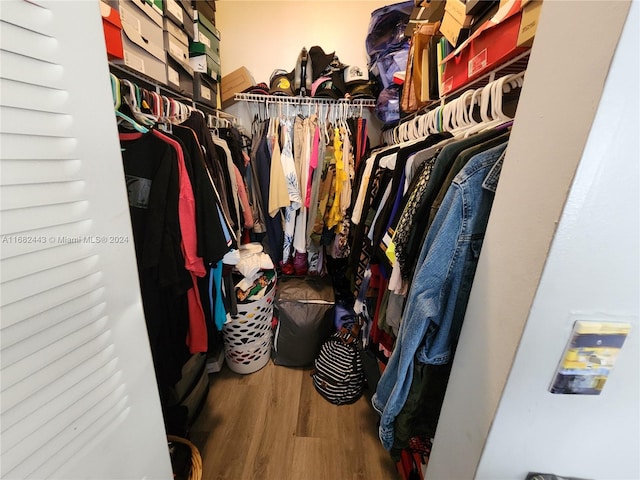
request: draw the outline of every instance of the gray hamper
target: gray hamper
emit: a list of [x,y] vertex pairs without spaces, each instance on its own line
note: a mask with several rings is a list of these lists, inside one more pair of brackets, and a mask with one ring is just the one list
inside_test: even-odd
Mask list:
[[273,343],[273,359],[275,364],[284,366],[297,367],[310,366],[318,354],[322,343],[332,332],[335,299],[331,279],[327,277],[283,277],[280,281],[276,295],[274,315],[279,319]]

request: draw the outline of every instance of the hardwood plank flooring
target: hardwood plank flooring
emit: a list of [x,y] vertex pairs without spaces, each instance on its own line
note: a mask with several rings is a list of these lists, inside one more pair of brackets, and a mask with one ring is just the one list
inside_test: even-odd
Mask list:
[[309,369],[290,368],[274,365],[271,361],[258,372],[246,375],[235,374],[225,366],[220,373],[210,374],[210,390],[205,407],[192,428],[191,439],[199,449],[203,460],[203,480],[396,480],[400,478],[388,453],[382,447],[377,436],[377,415],[371,406],[369,391],[353,405],[336,406],[329,403],[315,391]]

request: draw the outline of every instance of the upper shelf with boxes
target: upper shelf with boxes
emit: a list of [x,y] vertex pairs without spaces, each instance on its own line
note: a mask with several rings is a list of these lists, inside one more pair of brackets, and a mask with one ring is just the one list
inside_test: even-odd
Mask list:
[[406,71],[404,91],[410,82],[415,96],[412,103],[405,99],[401,104],[404,113],[413,113],[454,98],[470,88],[479,88],[501,76],[525,70],[528,60],[528,55],[533,42],[543,0],[482,0],[439,0],[417,1],[405,35],[411,36],[414,43],[416,38],[423,35],[429,25],[437,26],[429,42],[422,41],[426,48],[413,52],[413,62]]
[[193,2],[189,0],[101,0],[101,8],[108,58],[111,63],[140,75],[153,83],[164,87],[192,100],[195,105],[204,105],[213,109],[220,109],[219,84],[221,75],[220,58],[220,33],[215,26],[215,0],[200,0]]

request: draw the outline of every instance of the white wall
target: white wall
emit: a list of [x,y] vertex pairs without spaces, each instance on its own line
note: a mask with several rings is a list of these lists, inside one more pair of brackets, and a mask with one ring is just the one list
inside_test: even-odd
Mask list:
[[335,52],[344,64],[367,67],[365,40],[372,10],[395,2],[380,0],[347,0],[339,1],[325,0],[305,1],[287,0],[283,1],[255,0],[217,0],[216,24],[221,32],[221,59],[223,76],[242,66],[247,67],[257,82],[263,81],[267,83],[273,70],[281,68],[290,71],[294,68],[298,55],[303,47],[321,46],[326,53]]
[[[627,413],[615,412],[621,401],[626,407],[637,398],[630,390],[618,395],[616,386],[607,385],[605,395],[599,399],[556,397],[553,404],[537,405],[546,397],[547,388],[568,337],[572,312],[594,310],[610,313],[618,295],[628,295],[629,269],[620,276],[606,272],[606,297],[596,296],[591,302],[592,288],[585,289],[586,279],[577,284],[541,286],[547,296],[540,299],[544,305],[553,298],[542,316],[537,310],[530,313],[553,238],[592,124],[610,64],[630,3],[599,1],[572,2],[548,0],[544,2],[514,126],[475,278],[474,284],[426,475],[429,480],[471,479],[476,475],[494,479],[519,479],[529,469],[561,466],[560,474],[570,475],[585,472],[577,463],[581,451],[589,452],[583,458],[593,455],[600,443],[612,443],[625,451],[624,445],[633,441],[628,431],[621,430],[615,438],[589,437],[585,445],[574,443],[562,465],[541,463],[535,452],[542,451],[540,443],[545,442],[559,450],[565,437],[560,424],[569,432],[577,420],[600,426],[608,421],[617,422]],[[530,366],[525,370],[515,367],[510,382],[518,377],[519,387],[530,384],[518,398],[519,416],[529,412],[525,422],[511,423],[495,436],[502,442],[499,457],[486,458],[477,470],[485,448],[489,451],[493,446],[485,443],[491,427],[497,412],[507,381],[521,339],[527,353],[518,360]],[[593,264],[594,256],[605,254],[609,239],[595,251],[585,253],[586,239],[577,237],[571,248],[580,248],[580,265],[573,257],[557,269],[580,267],[580,272],[566,272],[600,283],[586,267],[598,269],[602,264]],[[616,374],[626,376],[616,381],[633,384],[632,374],[623,366]],[[580,417],[572,416],[572,424],[563,424],[564,414],[575,407]],[[604,402],[594,413],[596,418],[588,418],[590,402]],[[624,354],[634,356],[636,349],[633,339]],[[617,188],[607,184],[606,195],[617,195]],[[632,245],[627,244],[625,254],[633,261]],[[512,454],[511,444],[524,450]],[[637,151],[626,154],[637,162]],[[572,405],[554,411],[564,401]],[[529,339],[530,329],[535,329],[537,337]],[[523,330],[531,314],[528,329],[523,336]],[[627,302],[637,300],[637,291]],[[585,433],[587,427],[574,427]],[[563,278],[573,283],[574,276]]]
[[[638,370],[640,363],[638,320],[640,287],[639,229],[640,207],[639,188],[638,107],[638,3],[634,2],[623,36],[616,52],[594,124],[561,218],[515,361],[479,465],[476,479],[524,478],[527,471],[553,472],[562,475],[606,480],[640,478],[640,384]],[[623,347],[615,367],[600,396],[552,395],[547,389],[570,334],[573,321],[579,319],[631,321],[632,331]]]
[[[271,73],[276,69],[293,70],[298,56],[303,47],[321,46],[326,53],[335,52],[343,64],[357,65],[364,69],[367,65],[365,41],[372,12],[376,9],[397,2],[384,0],[300,0],[217,0],[216,25],[221,33],[221,60],[223,76],[244,65],[250,71],[256,82],[264,81],[268,84]],[[248,128],[252,115],[246,103],[237,103],[224,110],[241,119],[241,124]],[[370,137],[374,145],[379,143],[380,122],[368,111],[364,118],[370,118]]]

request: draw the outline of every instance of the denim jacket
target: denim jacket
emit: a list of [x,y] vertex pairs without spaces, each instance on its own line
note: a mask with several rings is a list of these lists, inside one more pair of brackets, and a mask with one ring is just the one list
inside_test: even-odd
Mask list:
[[378,384],[372,399],[373,406],[381,416],[379,435],[385,449],[390,450],[393,445],[395,419],[406,401],[412,381],[414,360],[427,364],[440,365],[450,361],[459,335],[498,179],[498,161],[506,148],[505,143],[473,156],[454,179],[444,198],[425,239],[419,258],[399,330],[396,345]]

